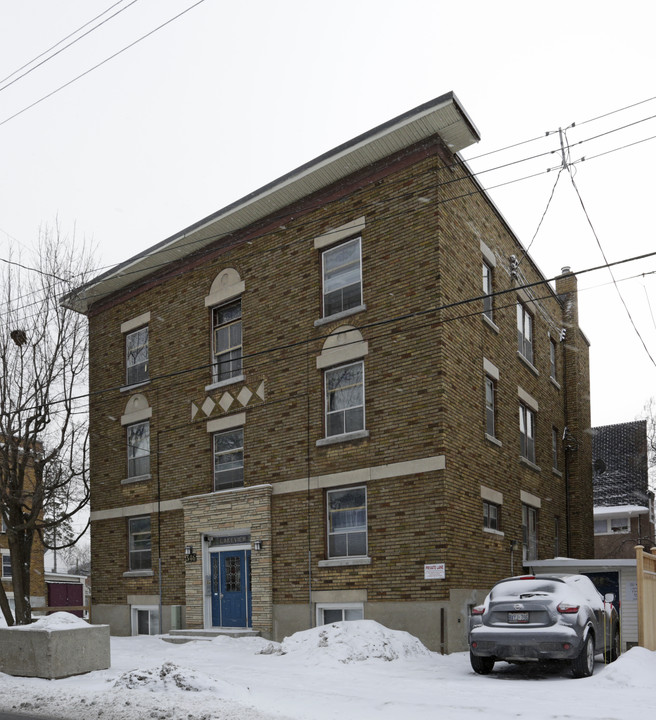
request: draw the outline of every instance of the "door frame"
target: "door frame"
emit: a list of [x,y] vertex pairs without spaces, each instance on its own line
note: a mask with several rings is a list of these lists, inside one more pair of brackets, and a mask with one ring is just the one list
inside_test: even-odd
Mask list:
[[[239,543],[222,545],[219,547],[210,548],[210,544],[207,538],[213,539],[220,536],[217,534],[208,534],[203,537],[202,548],[203,608],[203,621],[204,629],[212,629],[216,627],[212,623],[211,566],[211,555],[226,551],[251,551],[251,564],[253,549],[251,543]],[[246,628],[252,627],[252,613],[249,614],[249,605],[247,596],[246,611]],[[252,596],[252,584],[248,589]],[[244,570],[247,572],[247,566]]]

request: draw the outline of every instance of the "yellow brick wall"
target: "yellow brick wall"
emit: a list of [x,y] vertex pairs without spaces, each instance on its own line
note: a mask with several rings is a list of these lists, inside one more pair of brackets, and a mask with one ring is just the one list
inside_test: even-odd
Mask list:
[[[91,390],[95,393],[91,408],[93,512],[212,492],[212,450],[207,421],[244,411],[245,484],[249,487],[442,455],[446,457],[446,470],[368,483],[370,565],[335,568],[318,567],[326,556],[324,491],[274,495],[271,501],[271,603],[302,603],[308,599],[308,549],[312,552],[313,589],[368,589],[370,601],[443,599],[451,588],[481,587],[510,572],[509,540],[521,539],[521,490],[540,497],[539,557],[552,555],[554,516],[559,516],[563,548],[566,516],[563,476],[551,472],[551,427],[565,428],[564,393],[549,380],[549,332],[557,334],[563,323],[563,307],[550,289],[533,288],[536,374],[517,357],[515,291],[495,299],[495,331],[481,319],[481,304],[462,302],[481,293],[481,239],[496,253],[495,290],[515,288],[509,256],[523,254],[513,235],[461,167],[446,167],[447,151],[431,142],[383,163],[233,237],[218,240],[209,253],[163,269],[161,275],[91,310]],[[316,441],[323,437],[323,379],[315,363],[327,335],[343,323],[358,326],[370,349],[364,359],[367,439],[317,448]],[[321,256],[312,238],[363,215],[367,223],[362,235],[363,297],[367,310],[341,321],[315,326],[321,315]],[[216,275],[226,267],[235,268],[246,285],[242,298],[245,382],[206,392],[211,377],[209,366],[210,313],[203,302]],[[153,580],[122,579],[127,554],[126,520],[93,522],[93,597],[102,602],[124,603],[128,593],[153,593]],[[193,512],[183,529],[183,512],[162,514],[166,598],[173,604],[194,598],[187,617],[198,624],[197,581],[185,580],[184,540],[198,523]],[[151,480],[122,485],[126,470],[125,429],[119,421],[133,392],[143,393],[151,407]],[[149,311],[149,383],[135,391],[119,392],[125,380],[122,322]],[[518,385],[538,400],[537,470],[519,462]],[[485,439],[483,356],[500,368],[497,399],[497,445]],[[502,536],[482,532],[481,484],[503,493]],[[447,582],[424,582],[423,563],[446,561]],[[583,461],[576,468],[584,528],[587,521],[584,490],[590,476]],[[519,282],[534,282],[542,277],[527,257],[520,264]],[[570,374],[583,389],[589,385],[584,357]],[[579,557],[590,552],[583,532],[574,536]],[[243,386],[254,394],[244,406],[236,397]],[[580,399],[580,434],[584,433],[586,396]],[[222,518],[227,517],[218,500],[205,506]],[[227,390],[234,399],[226,412],[219,403]],[[215,403],[208,415],[201,407],[209,398]],[[559,375],[562,384],[562,350],[559,345]],[[268,608],[257,609],[266,625]],[[587,356],[587,345],[579,342],[579,353]]]

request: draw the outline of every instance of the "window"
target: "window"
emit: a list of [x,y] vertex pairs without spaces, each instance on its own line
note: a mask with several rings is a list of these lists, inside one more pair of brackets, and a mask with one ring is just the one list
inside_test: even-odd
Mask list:
[[321,625],[345,621],[361,620],[364,618],[363,607],[361,603],[349,603],[343,604],[328,603],[317,605],[317,625]]
[[12,573],[11,558],[10,554],[2,554],[2,578],[6,578],[8,579],[12,578]]
[[128,478],[138,477],[150,474],[150,421],[146,421],[127,426]]
[[362,486],[352,488],[327,491],[328,553],[330,558],[341,557],[365,556],[367,552],[367,513],[366,488]]
[[517,324],[518,352],[528,361],[533,365],[533,319],[522,303],[517,302]]
[[151,521],[149,516],[129,518],[128,524],[129,540],[129,567],[130,571],[151,570]]
[[630,529],[629,518],[623,517],[612,517],[610,518],[596,519],[594,522],[594,532],[596,535],[603,534],[624,533],[628,533]]
[[361,247],[361,239],[359,237],[324,251],[322,255],[323,273],[323,313],[325,317],[337,314],[362,305]]
[[520,402],[519,409],[520,445],[520,456],[534,464],[536,459],[535,452],[535,414],[532,410]]
[[629,532],[629,519],[621,517],[615,517],[610,519],[610,532],[615,533],[625,533]]
[[523,546],[523,557],[524,561],[538,560],[537,527],[537,518],[538,510],[531,506],[522,504],[522,524]]
[[364,407],[364,365],[362,361],[325,370],[326,436],[334,436],[363,430],[365,426]]
[[549,338],[550,354],[550,375],[551,379],[556,380],[557,375],[556,354],[556,343],[553,338]]
[[131,606],[132,626],[132,635],[154,635],[159,633],[159,608],[156,606]]
[[243,428],[239,428],[230,431],[215,433],[213,437],[214,449],[214,490],[221,490],[243,486],[244,453],[243,448]]
[[214,368],[213,373],[215,383],[240,376],[242,372],[242,321],[241,300],[229,304],[214,308],[212,312],[212,323]]
[[147,326],[126,334],[126,353],[127,385],[132,385],[144,382],[149,379],[148,364],[148,326]]
[[552,467],[554,470],[558,470],[558,448],[560,435],[558,429],[554,427],[552,430]]
[[560,521],[559,516],[554,516],[554,558],[559,557],[560,553],[559,545],[560,541]]
[[482,283],[484,299],[483,300],[483,313],[491,322],[493,319],[493,299],[492,295],[493,291],[493,279],[492,268],[487,262],[483,261],[482,266]]
[[492,530],[500,530],[500,507],[496,504],[483,500],[483,527]]
[[607,519],[600,519],[594,521],[594,535],[605,534],[608,532],[608,523]]
[[486,434],[491,437],[495,437],[495,384],[493,379],[486,375],[485,380],[485,396],[486,418]]

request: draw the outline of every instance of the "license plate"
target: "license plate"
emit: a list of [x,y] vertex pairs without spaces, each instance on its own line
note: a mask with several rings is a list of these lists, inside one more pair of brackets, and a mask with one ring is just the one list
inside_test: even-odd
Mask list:
[[508,612],[508,623],[529,623],[529,612]]

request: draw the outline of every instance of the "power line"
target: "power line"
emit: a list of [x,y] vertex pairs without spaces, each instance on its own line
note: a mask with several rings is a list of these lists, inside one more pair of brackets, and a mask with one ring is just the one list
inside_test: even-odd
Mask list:
[[[419,310],[404,313],[380,320],[374,321],[357,326],[357,330],[364,330],[383,327],[395,323],[403,322],[455,308],[462,307],[473,302],[480,302],[489,297],[499,297],[515,293],[520,289],[528,289],[541,286],[549,286],[549,283],[555,282],[559,276],[522,284],[488,294],[469,297],[449,303]],[[335,333],[327,333],[267,348],[256,352],[243,355],[242,359],[252,360],[276,352],[281,352],[307,346],[316,342],[324,341]],[[571,273],[577,276],[587,274],[612,267],[649,258],[656,256],[655,251],[576,271]],[[216,363],[210,362],[188,368],[177,370],[150,378],[150,382],[179,377],[211,368]],[[123,385],[118,385],[87,392],[67,400],[73,402],[107,393],[120,391]],[[461,319],[461,315],[453,318],[431,322],[445,323]],[[49,406],[60,404],[66,400],[50,401]],[[548,294],[538,299],[553,298],[553,291]],[[480,309],[465,316],[480,314]]]
[[580,141],[578,141],[571,145],[568,144],[567,148],[568,152],[571,148],[591,142],[626,129],[631,128],[648,121],[655,119],[656,115],[652,115],[625,125],[603,132]]
[[[538,177],[551,171],[550,169],[511,180],[484,188],[478,188],[472,191],[436,201],[434,204],[439,205],[474,195],[485,193],[488,191]],[[219,233],[208,238],[203,238],[199,240],[191,240],[185,245],[181,245],[181,247],[188,247],[200,242],[204,242],[209,240],[214,241],[227,237],[230,233]],[[284,245],[279,245],[273,248],[268,249],[268,252],[279,251],[290,247],[295,244],[306,242],[306,237],[291,241]],[[369,222],[384,221],[407,215],[407,209],[398,212],[379,217]],[[168,260],[150,267],[149,272],[152,273],[171,264]],[[325,219],[311,221],[306,225],[295,226],[297,230],[326,221]],[[116,277],[127,277],[140,271],[134,270],[116,274]],[[251,252],[246,254],[242,259],[248,258],[263,251],[254,248]],[[34,271],[46,276],[49,274],[34,268],[22,265],[24,269]],[[278,231],[276,230],[260,234],[259,238],[263,238]],[[418,193],[414,191],[403,196],[396,196],[396,199],[403,197],[407,198]],[[40,289],[26,294],[20,297],[28,297],[43,290]],[[461,181],[475,179],[476,175],[462,177]],[[95,297],[100,297],[100,293],[87,295],[87,299],[92,299]],[[151,256],[165,252],[166,248],[158,251],[154,251]],[[25,307],[39,304],[41,300],[37,300]],[[177,274],[178,276],[184,274],[185,269],[180,269]],[[111,265],[105,267],[109,270],[117,265]],[[0,317],[4,316],[9,314],[0,312]],[[5,259],[0,257],[0,261],[9,262]],[[104,268],[99,268],[96,272],[103,270]],[[441,183],[434,187],[440,188]],[[62,279],[54,276],[58,280]],[[527,250],[523,256],[526,256]],[[29,318],[34,316],[25,316]],[[93,280],[89,281],[93,284]]]
[[[405,333],[420,331],[434,327],[436,322],[441,325],[480,315],[481,311],[477,309],[446,318],[407,325],[403,328]],[[309,391],[302,389],[288,393],[284,396],[273,399],[268,398],[260,404],[248,407],[251,412],[307,397]],[[280,348],[272,348],[260,352],[243,356],[243,359],[251,360],[247,370],[251,371],[258,367],[279,361],[269,356]],[[124,452],[131,446],[124,432],[119,439],[105,431],[99,431],[96,427],[95,437],[111,443],[114,449]],[[412,315],[425,315],[469,302],[478,302],[485,296],[480,296],[439,308],[430,309]],[[407,319],[407,315],[383,321],[364,325],[360,329],[373,328],[377,327],[381,329],[394,322]],[[329,336],[325,335],[293,344],[296,349],[323,340]],[[307,357],[307,349],[303,349],[297,354],[285,357],[287,361],[302,360]],[[213,365],[210,363],[183,371],[184,375],[208,369]],[[367,335],[367,340],[372,342],[389,334],[381,332]],[[508,304],[494,306],[496,312],[516,306],[514,300]],[[117,397],[111,396],[104,399],[98,397],[97,404],[114,403]],[[534,302],[552,298],[554,294],[550,293],[532,298]],[[497,292],[492,294],[498,296],[515,292],[519,287],[514,287],[507,290]],[[606,266],[597,266],[574,274],[581,274],[601,269]],[[151,378],[151,382],[169,378],[169,373]],[[645,273],[621,279],[623,281],[644,277]],[[545,280],[523,286],[544,285],[552,280]],[[88,411],[75,411],[73,415],[86,415]],[[118,388],[109,388],[98,392],[104,394]],[[629,262],[639,258],[623,259],[617,263]],[[93,394],[89,393],[74,399],[83,399]],[[579,289],[580,293],[594,288],[593,287]],[[189,377],[188,383],[198,382]],[[151,451],[151,456],[158,451]]]
[[[200,243],[205,243],[224,239],[234,233],[224,232],[212,236],[195,239],[180,244],[180,248],[189,248]],[[408,210],[404,209],[397,212],[379,216],[369,223],[385,221],[408,214]],[[485,193],[485,189],[480,188],[473,192],[438,200],[433,203],[437,205],[471,195]],[[294,226],[297,231],[309,228],[326,222],[324,217],[304,223],[298,223]],[[390,201],[402,201],[421,194],[421,189],[415,189],[409,192],[391,197]],[[544,174],[549,170],[505,182],[491,187],[492,189],[528,179]],[[296,244],[305,242],[306,238],[300,238],[268,250],[269,252],[278,251]],[[20,265],[23,269],[45,275],[49,274],[36,268],[16,263],[0,257],[0,261],[10,264]],[[287,210],[277,215],[267,216],[267,221],[272,222],[286,218],[289,214]],[[159,269],[167,266],[171,263],[167,260],[157,264],[150,265],[149,273],[155,272]],[[137,270],[131,270],[117,273],[115,277],[128,277],[142,271]],[[469,172],[465,175],[454,182],[473,181],[477,177]],[[443,183],[431,184],[430,189],[438,189],[447,184],[451,184],[455,180],[449,180]],[[279,231],[277,229],[259,234],[258,239],[265,238]],[[252,252],[245,254],[246,258],[262,252],[259,248],[253,248]],[[165,253],[167,248],[150,252],[150,257]],[[334,213],[331,217],[335,223],[339,221],[340,213]],[[404,176],[392,184],[403,184],[408,179]],[[88,294],[86,298],[91,299],[100,295]],[[310,211],[316,207],[311,206],[306,210]],[[109,270],[117,265],[106,266]],[[64,279],[54,276],[59,282]],[[440,172],[447,168],[439,168]],[[105,269],[100,267],[97,272]],[[94,279],[89,282],[94,285]],[[425,171],[420,174],[426,175]],[[318,202],[317,207],[322,203]],[[4,314],[0,312],[0,317]]]
[[524,251],[521,258],[518,260],[518,266],[528,254],[529,251],[534,242],[541,227],[552,202],[558,182],[564,168],[561,167],[558,173],[554,184],[552,188],[551,193],[544,211],[539,222],[535,232],[530,242]]
[[30,266],[27,266],[19,262],[13,261],[0,257],[0,261],[8,265],[20,267],[22,269],[32,272],[34,272],[45,277],[53,278],[61,282],[69,283],[69,281],[54,274],[50,272],[41,270],[41,269]]
[[198,1],[152,30],[85,71],[17,112],[1,121],[0,126],[2,126],[58,93],[105,64],[117,57],[178,19],[196,7],[206,1],[204,0],[196,0]]
[[577,123],[577,127],[583,125],[605,118],[609,116],[641,105],[656,100],[656,96],[653,96],[640,101],[635,102],[626,106],[610,111],[600,115]]
[[[435,184],[433,188],[438,189],[451,184],[478,180],[481,175],[509,167],[541,157],[552,154],[555,151],[548,151],[497,166],[475,173],[468,170],[466,175],[458,178],[454,178]],[[434,203],[437,205],[442,204],[473,195],[484,194],[489,191],[527,180],[535,178],[548,173],[554,170],[554,168],[548,168],[548,169],[526,175],[489,186],[485,188],[477,188],[476,190],[439,200]],[[182,248],[192,246],[201,242],[205,243],[209,241],[222,239],[233,233],[219,233],[213,236],[192,240],[179,246]],[[119,273],[115,277],[124,277],[141,272],[137,270],[123,272]],[[286,216],[287,212],[276,215],[270,216],[267,219],[273,222]],[[401,196],[396,196],[396,199],[405,198],[418,194],[416,190]],[[458,166],[458,162],[453,164],[439,169],[441,170],[451,169]],[[157,254],[167,252],[167,248],[150,253],[151,257]],[[325,222],[325,217],[320,220],[310,221],[310,225]],[[152,266],[152,270],[168,265],[167,261],[159,265]],[[277,231],[270,231],[261,235],[260,237],[265,237]],[[547,205],[547,210],[551,202],[555,185]],[[593,159],[607,153],[602,153],[587,159]],[[536,232],[536,236],[544,218],[544,214]],[[304,227],[302,224],[295,227],[298,229]],[[403,178],[398,181],[403,182],[408,178]],[[528,246],[532,245],[535,235]],[[385,216],[386,219],[394,216]],[[94,294],[87,297],[93,298]],[[628,147],[631,145],[627,145],[623,147]],[[331,217],[335,218],[336,214]]]
[[[480,175],[509,167],[554,153],[555,151],[552,150],[533,155],[511,162],[489,168],[478,173],[473,173],[469,168],[463,176],[456,178],[452,178],[448,180],[434,184],[433,187],[437,189],[451,184],[477,180]],[[441,204],[476,194],[483,194],[488,191],[533,178],[538,177],[551,171],[550,167],[549,169],[528,175],[506,181],[484,188],[476,189],[475,191],[466,193],[436,201],[436,204]],[[201,242],[207,243],[208,241],[219,240],[226,237],[230,233],[219,233],[213,236],[191,240],[187,243],[181,244],[181,248],[192,246]],[[524,252],[523,257],[528,253],[528,249],[533,243],[543,221],[552,199],[558,179],[557,178],[549,200],[547,206],[533,238]],[[397,200],[411,197],[417,194],[417,189],[402,195],[393,196]],[[276,215],[267,217],[272,222],[287,216],[287,212]],[[141,272],[137,270],[133,270],[117,274],[117,277],[124,277]],[[439,168],[439,171],[460,167],[457,161],[452,164],[448,165],[443,168]],[[168,265],[168,260],[158,265],[151,266],[150,271],[153,272],[159,268]],[[167,248],[155,251],[149,254],[152,257],[160,253],[166,252]],[[111,265],[104,268],[99,268],[96,272],[100,272],[105,269],[110,269],[117,265]],[[317,224],[326,220],[309,221],[308,225]],[[392,184],[405,182],[408,177],[404,177]],[[306,225],[296,225],[297,230],[308,226]],[[275,231],[262,234],[261,237],[265,237]],[[335,213],[332,218],[337,219],[339,214]],[[638,122],[643,122],[656,116],[644,119]],[[577,144],[585,143],[588,140],[584,140]],[[587,159],[593,159],[599,156],[593,156]],[[426,173],[423,170],[418,176]],[[93,298],[95,295],[89,295],[88,298]],[[579,160],[569,164],[574,164],[582,160]],[[23,266],[27,271],[31,268]],[[384,218],[395,217],[393,215]],[[6,261],[2,257],[0,260]],[[566,149],[569,150],[569,144]],[[61,280],[61,278],[56,279]]]
[[645,295],[650,315],[651,319],[655,329],[656,329],[656,319],[655,319],[648,293],[645,285],[643,283],[643,288]]
[[602,157],[649,141],[656,139],[656,135],[653,135],[646,138],[636,141],[605,151],[589,156],[584,156],[570,163],[573,165],[586,161],[588,161]]
[[[467,161],[472,162],[487,156],[535,142],[554,133],[550,131],[547,133],[508,145],[468,158]],[[594,122],[612,115],[628,110],[646,103],[656,100],[655,96],[607,112],[595,117],[580,121],[573,124],[577,127]]]
[[[248,407],[249,411],[254,411],[307,397],[309,392],[305,389],[301,389],[290,392],[283,396],[272,400],[268,398],[260,404]],[[269,357],[277,348],[273,348],[269,351],[247,355],[242,357],[252,361],[245,370],[251,371],[271,363],[280,362],[275,358]],[[131,446],[124,432],[118,439],[106,431],[100,431],[96,428],[93,433],[96,438],[112,443],[112,447],[116,450],[120,448],[123,453]],[[440,325],[458,321],[481,315],[481,310],[477,309],[437,321]],[[435,326],[435,319],[417,324],[407,325],[402,329],[407,333],[425,330]],[[295,346],[301,350],[297,354],[285,357],[287,361],[301,361],[307,357],[307,349],[300,349],[304,343],[299,343]],[[366,339],[371,342],[389,335],[381,331],[376,334],[369,334]],[[495,305],[495,313],[515,306],[515,300],[504,305]],[[113,397],[98,398],[97,405],[107,403],[114,403],[117,398]],[[190,369],[188,373],[210,369],[212,363]],[[554,297],[551,293],[532,298],[536,302]],[[168,374],[151,378],[152,382],[162,379],[168,379]],[[309,340],[307,344],[325,339],[326,335]],[[643,277],[645,273],[622,279],[622,281]],[[515,287],[495,294],[511,293],[519,288]],[[198,383],[194,379],[188,378],[188,383]],[[472,298],[471,302],[479,301],[482,297]],[[590,287],[578,291],[583,292],[594,288]],[[74,414],[86,414],[85,410]],[[151,451],[151,455],[157,454],[157,450]],[[559,325],[556,330],[561,330]],[[362,330],[367,326],[361,326]]]
[[584,203],[570,168],[569,172],[571,181],[582,208],[587,221],[591,229],[603,258],[610,273],[613,283],[632,326],[642,345],[652,364],[656,367],[656,363],[635,323],[631,313],[618,286],[612,270],[612,266],[608,262],[607,258],[598,235]]
[[8,88],[40,67],[100,27],[110,20],[114,18],[139,0],[133,0],[126,6],[118,10],[118,11],[72,41],[56,52],[49,56],[6,84],[2,85],[6,81],[30,65],[79,32],[97,19],[101,17],[125,0],[120,0],[103,12],[71,33],[54,45],[0,81],[0,92]]

